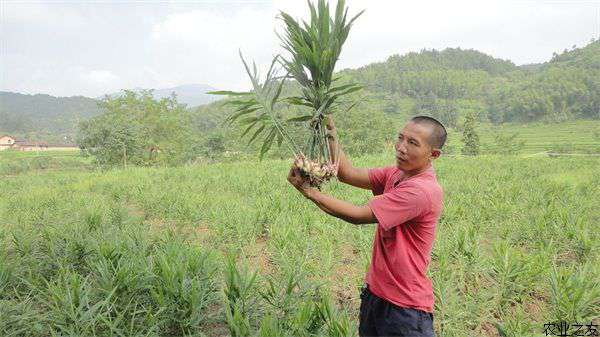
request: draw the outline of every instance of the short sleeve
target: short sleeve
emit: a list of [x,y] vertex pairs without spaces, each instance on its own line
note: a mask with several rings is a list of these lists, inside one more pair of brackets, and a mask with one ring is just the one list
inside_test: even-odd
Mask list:
[[386,167],[379,168],[372,168],[368,170],[368,174],[371,186],[372,191],[374,195],[379,195],[383,193],[387,179],[389,169]]
[[401,186],[384,194],[378,195],[371,199],[368,204],[376,218],[383,229],[388,230],[396,226],[400,225],[417,217],[427,210],[429,202],[425,191],[417,186],[413,185]]

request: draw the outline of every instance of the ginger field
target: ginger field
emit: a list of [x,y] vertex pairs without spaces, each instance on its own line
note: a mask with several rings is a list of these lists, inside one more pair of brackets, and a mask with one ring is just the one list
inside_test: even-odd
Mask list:
[[[0,182],[0,336],[357,336],[359,290],[369,262],[375,225],[352,225],[328,216],[294,190],[285,179],[291,162],[278,160],[197,165],[174,168],[131,168],[102,171],[92,169],[86,161],[78,167],[70,159],[51,170],[31,166],[9,173],[9,159],[4,159]],[[583,324],[600,323],[600,157],[562,157],[482,156],[442,158],[435,163],[438,179],[445,190],[444,211],[437,230],[430,270],[435,292],[434,325],[438,336],[544,336],[544,324],[560,321]],[[323,188],[327,193],[358,204],[365,204],[372,194],[334,182]],[[394,162],[391,154],[354,158],[355,165],[364,167],[380,166]]]
[[[596,156],[600,154],[600,122],[596,120],[578,120],[556,123],[530,123],[526,124],[518,123],[508,123],[498,126],[483,124],[478,127],[481,140],[482,153],[487,154],[499,150],[499,145],[494,135],[498,134],[508,137],[514,135],[515,137],[511,145],[522,143],[515,152],[522,154],[533,154],[543,152],[578,154],[592,154]],[[450,129],[449,145],[453,147],[458,154],[461,145],[462,134],[460,130]]]

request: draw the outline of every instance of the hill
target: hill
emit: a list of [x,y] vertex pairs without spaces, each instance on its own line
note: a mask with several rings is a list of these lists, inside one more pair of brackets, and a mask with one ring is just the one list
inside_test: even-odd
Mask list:
[[101,109],[97,106],[97,101],[91,98],[81,96],[65,97],[56,97],[44,94],[38,94],[32,95],[0,91],[0,133],[7,133],[19,137],[25,137],[33,140],[40,139],[51,141],[56,140],[64,140],[64,137],[72,138],[79,122],[101,113]]
[[384,62],[375,63],[353,70],[346,70],[341,72],[352,81],[363,84],[370,93],[388,101],[388,110],[397,112],[401,106],[405,106],[404,112],[410,114],[428,114],[439,118],[451,126],[456,124],[462,115],[474,107],[481,120],[498,124],[508,122],[560,121],[578,119],[600,119],[600,41],[594,41],[586,46],[556,55],[549,62],[518,67],[509,61],[499,59],[473,50],[450,49],[441,50],[424,50],[419,53],[409,53],[403,56],[393,55]]
[[561,54],[554,54],[552,60],[546,64],[550,66],[559,65],[579,67],[589,69],[600,69],[600,40],[588,44],[585,48],[575,48],[570,51],[566,50]]
[[[524,152],[568,149],[579,152],[598,152],[597,123],[589,120],[600,120],[600,73],[595,67],[595,60],[600,59],[600,53],[596,52],[600,41],[594,41],[587,46],[557,55],[550,61],[540,64],[516,66],[512,62],[495,58],[477,51],[459,49],[431,50],[392,56],[383,62],[373,63],[357,69],[345,69],[339,72],[340,80],[362,84],[365,89],[354,94],[350,101],[359,102],[352,111],[336,111],[336,121],[347,151],[352,154],[371,153],[394,141],[393,135],[408,118],[415,115],[428,115],[438,118],[450,128],[453,135],[459,135],[464,115],[473,113],[479,118],[483,140],[493,149],[495,133],[508,134],[520,133],[518,138],[526,142]],[[209,152],[211,148],[224,148],[230,151],[258,150],[253,148],[248,149],[238,138],[242,131],[239,127],[223,126],[221,123],[229,112],[221,103],[214,103],[194,109],[194,123],[197,133],[205,137],[205,146]],[[578,134],[574,138],[551,141],[551,129],[565,134],[572,131]],[[543,128],[548,137],[536,141],[537,134],[526,132],[532,128]],[[460,146],[460,137],[455,136],[449,145],[456,151]],[[576,127],[563,127],[569,123],[575,123]],[[287,90],[295,90],[293,83]],[[283,111],[289,114],[298,113],[293,111]]]
[[[355,69],[345,69],[338,72],[341,80],[363,84],[364,89],[352,98],[361,103],[351,112],[342,114],[340,128],[345,128],[348,137],[355,140],[354,150],[362,152],[384,140],[377,140],[377,135],[385,134],[411,116],[419,114],[430,115],[439,119],[452,128],[459,128],[466,113],[475,113],[481,122],[497,125],[506,123],[557,122],[600,119],[600,41],[593,41],[586,46],[556,54],[547,62],[522,66],[473,50],[450,48],[442,50],[424,50],[403,55],[393,55],[383,62],[377,62]],[[25,95],[5,92],[0,95],[0,132],[50,140],[74,135],[79,121],[100,113],[95,100],[83,97],[58,98],[46,95]],[[204,85],[193,84],[153,91],[156,99],[170,96],[174,91],[179,101],[192,108],[196,129],[206,140],[211,139],[239,148],[237,137],[240,133],[221,124],[228,111],[219,103],[201,104],[218,99],[205,93],[213,88]],[[289,90],[294,90],[292,83]]]
[[[95,99],[81,96],[65,97],[57,97],[45,94],[32,95],[0,91],[0,133],[7,133],[22,139],[56,141],[73,140],[78,128],[79,122],[100,114],[102,110],[97,106],[101,97]],[[205,93],[216,89],[207,85],[197,84],[191,84],[169,88],[154,90],[153,97],[158,100],[169,97],[175,92],[179,103],[185,103],[189,108],[216,101],[219,97]],[[138,88],[133,90],[138,92],[142,90]],[[120,93],[108,95],[114,97]]]
[[[216,88],[202,84],[187,84],[170,88],[158,89],[151,89],[153,93],[153,97],[158,100],[169,97],[174,93],[177,97],[178,102],[186,105],[191,108],[210,103],[220,99],[220,97],[208,94],[206,92],[218,90]],[[145,89],[140,88],[136,88],[131,91],[140,92]],[[111,96],[119,95],[121,93],[115,93],[108,95]]]

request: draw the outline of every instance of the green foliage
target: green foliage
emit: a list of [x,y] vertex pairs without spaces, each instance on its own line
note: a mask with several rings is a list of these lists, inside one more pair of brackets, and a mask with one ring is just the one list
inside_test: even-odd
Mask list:
[[155,261],[153,270],[155,277],[153,281],[155,285],[150,291],[151,297],[156,306],[162,309],[161,325],[165,331],[172,331],[178,334],[188,334],[197,333],[200,327],[208,322],[205,312],[209,305],[216,301],[218,288],[215,282],[216,265],[213,257],[206,252],[198,249],[191,249],[177,240],[168,240],[158,253],[158,257]]
[[[534,154],[548,151],[555,152],[559,150],[563,150],[569,153],[600,153],[600,142],[594,138],[594,133],[600,126],[600,121],[584,120],[576,121],[556,123],[530,123],[526,124],[514,123],[508,123],[501,126],[481,123],[478,126],[482,149],[493,152],[499,152],[498,143],[507,144],[506,142],[497,140],[497,135],[501,138],[511,138],[509,147],[514,146],[515,150],[520,147],[519,153],[525,153]],[[455,130],[451,130],[450,141],[459,140],[460,134]]]
[[529,265],[529,261],[523,258],[519,252],[512,248],[507,246],[506,242],[498,242],[494,244],[491,265],[491,271],[493,280],[494,280],[498,290],[497,297],[498,305],[503,308],[507,308],[516,301],[521,301],[520,297],[526,293],[533,285],[531,279],[536,276],[532,271]]
[[[417,114],[426,114],[441,120],[450,127],[456,127],[469,112],[476,112],[481,115],[478,119],[484,122],[488,121],[496,125],[512,122],[521,123],[539,122],[554,123],[580,119],[598,119],[600,115],[600,71],[594,65],[599,53],[593,53],[599,42],[593,43],[576,51],[586,57],[576,57],[569,61],[553,61],[533,69],[516,67],[509,62],[496,59],[474,51],[455,49],[426,51],[391,57],[385,62],[372,64],[355,70],[345,70],[335,75],[344,83],[360,83],[366,88],[363,97],[350,96],[361,101],[358,115],[363,120],[371,119],[376,124],[388,123],[372,111],[379,110],[391,116],[396,113],[399,120]],[[384,131],[366,123],[355,126],[361,129],[346,131],[357,134],[380,133]],[[296,91],[283,89],[296,97],[293,102],[312,106],[299,95],[305,94],[300,89]],[[296,115],[309,118],[304,110]],[[350,141],[352,147],[361,148]],[[295,82],[287,86],[294,88]]]
[[250,336],[250,324],[251,314],[257,301],[252,295],[256,290],[257,272],[251,273],[245,265],[243,268],[238,268],[234,256],[230,255],[227,259],[225,271],[225,282],[224,293],[228,307],[226,311],[227,322],[231,335],[236,337],[245,336]]
[[2,122],[0,133],[4,130],[8,133],[9,129],[11,134],[24,134],[36,130],[31,119],[25,116],[21,115],[16,115],[7,111],[0,111],[0,119]]
[[210,134],[205,144],[206,156],[213,159],[218,156],[222,154],[225,150],[225,140],[223,134]]
[[[4,196],[0,201],[0,336],[94,335],[99,336],[174,336],[231,335],[234,325],[238,335],[287,336],[356,336],[359,290],[372,252],[373,226],[349,226],[306,203],[284,179],[289,169],[289,160],[249,161],[177,167],[133,168],[127,170],[27,172],[0,179]],[[536,335],[544,324],[559,319],[582,323],[598,316],[599,233],[596,228],[600,160],[596,157],[567,157],[484,156],[441,158],[434,162],[438,178],[446,193],[429,270],[435,293],[434,323],[436,334],[445,336],[494,335],[497,328],[509,337]],[[341,199],[359,203],[369,198],[369,192],[333,182],[324,188]],[[393,164],[393,148],[389,153],[351,158],[356,167],[376,167]],[[507,134],[517,130],[524,139],[561,137],[555,126],[544,131],[522,129],[503,129]],[[562,125],[567,134],[588,132],[590,125]],[[29,153],[7,158],[12,162]],[[235,252],[231,259],[222,252]]]
[[486,152],[490,153],[508,155],[513,155],[521,152],[525,145],[525,141],[519,138],[519,133],[517,132],[506,134],[497,131],[493,133],[494,144],[492,148],[486,150]]
[[44,94],[30,95],[0,91],[0,134],[6,133],[29,140],[38,140],[65,143],[65,136],[70,143],[74,138],[78,121],[87,119],[98,115],[103,112],[94,99],[80,96],[68,97],[56,97]]
[[35,152],[24,152],[7,150],[0,153],[0,175],[12,175],[38,171],[53,171],[57,170],[64,171],[88,170],[93,167],[91,159],[83,156],[77,151],[70,151],[66,153],[63,151],[49,151],[41,153]]
[[478,155],[480,145],[479,136],[476,130],[476,123],[475,114],[471,113],[466,116],[465,121],[463,125],[463,133],[462,138],[463,146],[461,150],[463,155]]
[[485,88],[492,79],[503,76],[509,72],[517,69],[512,62],[497,59],[473,50],[465,50],[448,48],[442,51],[432,50],[423,50],[418,53],[412,52],[401,56],[393,55],[384,62],[371,64],[355,70],[348,70],[343,72],[358,82],[363,83],[370,91],[396,93],[415,98],[424,97],[431,93],[440,98],[446,99],[469,98],[478,98],[485,92]]
[[323,297],[319,303],[318,301],[317,308],[319,313],[323,321],[326,325],[326,331],[328,336],[333,337],[342,337],[354,335],[353,331],[351,331],[350,324],[347,316],[340,313],[337,309],[333,304],[331,298],[327,297]]
[[252,135],[248,142],[249,146],[261,134],[266,134],[260,152],[261,159],[271,147],[275,140],[281,145],[284,139],[294,154],[300,153],[300,151],[288,132],[279,114],[275,111],[275,107],[279,100],[285,81],[285,77],[278,77],[275,66],[278,60],[278,56],[274,58],[267,72],[264,82],[260,81],[257,68],[254,62],[251,70],[240,52],[240,57],[248,75],[252,81],[253,91],[240,93],[241,92],[223,91],[210,92],[214,94],[231,96],[235,98],[227,101],[223,105],[230,105],[236,107],[232,114],[227,117],[226,122],[232,123],[239,119],[239,124],[245,126],[244,132],[240,135],[243,137],[253,131]]
[[[394,58],[382,63],[370,65],[356,70],[345,70],[337,74],[343,83],[357,82],[365,85],[366,89],[359,97],[356,93],[349,94],[348,99],[359,103],[350,111],[345,111],[348,105],[341,104],[336,121],[340,138],[345,150],[353,154],[361,154],[383,151],[389,139],[409,116],[420,114],[430,115],[441,120],[450,128],[451,136],[445,153],[455,152],[460,149],[459,142],[452,142],[453,137],[460,141],[460,134],[455,133],[468,113],[474,113],[481,124],[481,147],[494,153],[538,152],[547,150],[584,153],[597,153],[597,141],[589,137],[589,127],[571,127],[570,120],[586,118],[579,125],[588,125],[590,119],[597,119],[599,108],[600,89],[597,71],[592,61],[597,55],[586,51],[597,48],[595,43],[578,50],[586,55],[585,62],[579,58],[565,66],[562,62],[552,62],[533,69],[527,69],[511,66],[503,61],[461,50],[448,50],[437,52],[424,51]],[[245,148],[233,141],[242,132],[217,128],[219,133],[225,134],[225,149],[242,152],[260,151],[260,147]],[[194,118],[203,125],[207,124],[206,119],[218,120],[223,113],[215,106],[207,106]],[[310,118],[303,106],[290,108],[283,104],[278,106],[283,120],[298,116]],[[282,96],[299,97],[302,93],[296,82],[291,82],[283,88]],[[297,144],[307,143],[308,138],[300,136],[307,129],[297,128],[288,132]],[[277,150],[270,157],[285,157],[285,151]],[[576,139],[563,140],[567,134],[577,133]],[[560,137],[553,136],[550,129],[560,133]],[[536,127],[547,131],[534,132]],[[484,63],[479,57],[488,58]]]
[[[347,11],[344,1],[339,1],[334,16],[330,17],[329,4],[323,0],[319,0],[317,8],[309,1],[308,3],[311,14],[310,24],[303,21],[302,25],[285,12],[280,12],[286,28],[285,36],[280,36],[283,48],[289,52],[289,58],[276,56],[273,60],[264,80],[260,81],[257,69],[253,62],[252,70],[239,52],[240,56],[253,87],[251,92],[216,91],[211,94],[227,95],[234,98],[224,103],[235,107],[234,111],[226,120],[231,123],[237,120],[246,127],[241,136],[249,135],[253,131],[248,144],[250,144],[261,135],[265,134],[260,151],[260,159],[268,152],[275,140],[280,145],[284,140],[295,157],[306,157],[319,163],[329,162],[332,157],[326,137],[323,119],[338,107],[340,98],[359,90],[360,86],[353,84],[331,85],[338,79],[333,78],[335,65],[338,59],[353,22],[361,13],[347,21]],[[308,126],[310,134],[306,147],[302,149],[296,142],[290,131],[290,123],[300,123]],[[282,121],[281,114],[274,108],[282,101],[298,107],[309,108],[307,113],[304,108],[299,115]],[[287,77],[294,79],[302,94],[279,99]],[[279,78],[275,66],[278,62],[282,64],[287,74]]]
[[402,117],[386,114],[380,109],[362,101],[353,109],[346,111],[338,111],[338,117],[335,122],[339,137],[346,153],[356,155],[370,153],[379,153],[385,151],[386,147],[394,142],[399,129],[403,121]]
[[343,97],[361,89],[358,85],[352,83],[335,86],[332,84],[340,78],[334,78],[334,70],[341,53],[343,45],[347,38],[353,23],[363,12],[360,12],[352,18],[347,18],[348,9],[343,0],[338,1],[335,12],[331,18],[329,4],[324,0],[319,0],[316,8],[309,0],[308,4],[310,11],[310,22],[301,24],[285,12],[280,12],[286,28],[284,36],[280,37],[283,46],[289,53],[288,58],[283,57],[283,65],[287,72],[300,85],[302,95],[288,98],[289,103],[300,106],[306,106],[310,108],[309,114],[294,118],[295,121],[307,121],[311,132],[307,145],[302,154],[319,163],[326,163],[331,161],[332,156],[326,136],[325,126],[323,121],[326,115],[330,114],[339,107],[338,101]]
[[[370,91],[376,93],[385,92],[416,99],[416,106],[432,106],[427,100],[428,96],[456,103],[461,99],[469,99],[481,102],[487,112],[488,118],[492,123],[544,121],[562,121],[580,118],[589,118],[598,119],[600,115],[600,69],[597,65],[600,61],[598,50],[600,41],[594,41],[585,47],[566,52],[562,55],[558,55],[551,61],[533,69],[516,67],[511,62],[502,60],[471,50],[452,49],[424,51],[417,53],[409,53],[402,56],[394,55],[384,62],[371,64],[355,70],[344,70],[343,75],[365,86]],[[467,115],[459,107],[458,115]]]
[[600,317],[600,287],[597,276],[594,272],[593,268],[598,268],[588,264],[575,268],[570,268],[564,267],[558,268],[554,265],[550,278],[552,301],[554,307],[553,318],[558,321],[587,322]]
[[190,115],[183,105],[178,104],[175,97],[158,101],[154,100],[149,90],[138,94],[127,90],[124,95],[114,98],[106,97],[102,102],[102,106],[106,113],[81,123],[78,138],[78,142],[84,153],[93,155],[99,164],[105,166],[124,165],[154,165],[159,164],[174,165],[184,163],[194,158],[195,141],[190,128]]
[[[364,96],[370,98],[370,102],[360,101],[366,116],[375,109],[404,118],[413,113],[413,106],[432,106],[426,103],[428,95],[433,95],[440,109],[424,109],[424,113],[439,117],[451,125],[474,109],[484,115],[480,120],[498,125],[503,123],[558,122],[578,120],[600,120],[600,41],[595,40],[583,47],[556,54],[551,61],[541,64],[520,66],[476,51],[463,49],[427,50],[389,57],[385,62],[373,63],[357,69],[347,69],[330,75],[316,70],[315,66],[330,70],[334,58],[314,58],[319,52],[336,53],[341,39],[335,40],[331,32],[344,30],[332,28],[335,21],[325,24],[316,4],[315,9],[317,26],[310,21],[305,25],[297,21],[294,29],[301,36],[315,38],[316,44],[310,46],[301,40],[290,40],[291,46],[300,50],[299,59],[307,68],[293,67],[301,80],[289,81],[282,90],[281,97],[296,97],[277,106],[282,118],[309,118],[306,109],[288,109],[286,105],[293,103],[315,105],[303,99],[307,97],[317,102],[317,108],[325,101],[324,92],[302,91],[299,84],[313,79],[311,69],[322,82],[341,87],[352,82],[364,85]],[[7,133],[22,139],[56,142],[72,142],[79,123],[104,112],[95,100],[82,97],[57,98],[46,95],[24,95],[2,92],[0,96],[0,133]],[[226,129],[220,124],[224,116],[231,112],[217,103],[191,109],[190,113],[195,116],[192,125],[200,139],[195,147],[199,153],[206,153],[204,146],[210,133],[222,133]],[[237,140],[241,132],[226,132],[225,150],[240,150],[243,146]],[[298,144],[304,144],[305,138],[296,141],[295,130],[288,130]],[[247,150],[259,152],[261,148],[250,145]],[[265,127],[262,132],[266,137],[271,130]],[[132,133],[136,130],[122,129],[121,133]],[[290,54],[287,61],[294,63],[296,59]],[[273,155],[281,156],[283,152],[277,149]],[[439,112],[448,112],[449,116],[443,116]],[[329,33],[320,27],[330,28]],[[253,131],[261,126],[256,124]]]
[[323,0],[319,0],[316,9],[312,3],[308,2],[311,15],[310,23],[303,22],[302,25],[285,12],[280,13],[286,27],[285,35],[281,39],[284,47],[289,53],[289,58],[283,58],[283,65],[290,75],[302,87],[302,96],[291,99],[293,104],[311,106],[316,114],[313,118],[322,118],[322,115],[327,114],[338,98],[361,89],[356,84],[349,84],[333,87],[335,66],[340,56],[343,44],[347,38],[353,22],[361,15],[362,11],[347,21],[347,9],[344,1],[338,1],[334,16],[330,17],[329,4]]
[[93,299],[93,290],[87,278],[69,269],[63,269],[58,272],[59,276],[48,284],[43,296],[45,297],[44,304],[48,313],[47,319],[53,322],[52,332],[64,335],[91,335],[95,333],[96,326],[100,324],[103,313],[106,311],[113,293],[99,301]]
[[[250,273],[245,265],[239,268],[231,255],[227,259],[225,274],[225,295],[228,308],[226,315],[229,331],[232,336],[252,336],[257,334],[261,336],[320,336],[324,335],[340,337],[353,335],[350,330],[351,325],[347,315],[336,308],[329,297],[320,295],[320,286],[311,285],[306,274],[297,268],[284,270],[282,274],[277,277],[267,277],[265,285],[261,286],[257,272]],[[267,313],[260,320],[257,314],[262,311]],[[255,326],[259,327],[257,332],[253,334]],[[261,297],[256,297],[257,289]],[[262,310],[257,309],[262,306]]]
[[419,115],[424,115],[433,117],[440,121],[446,127],[456,127],[458,118],[458,110],[454,101],[450,100],[440,100],[431,92],[425,96],[418,99],[415,104],[412,111],[412,115],[416,116]]
[[563,64],[571,66],[584,66],[587,68],[593,68],[600,69],[600,59],[597,58],[600,53],[600,39],[592,39],[586,47],[582,48],[574,48],[570,51],[566,50],[561,54],[554,54],[552,59],[549,63],[549,65],[556,64]]

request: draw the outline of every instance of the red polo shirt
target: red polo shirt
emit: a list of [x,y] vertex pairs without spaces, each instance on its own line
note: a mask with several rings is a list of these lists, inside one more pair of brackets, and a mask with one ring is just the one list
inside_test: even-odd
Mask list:
[[409,307],[433,313],[434,298],[431,280],[426,275],[435,236],[436,225],[442,210],[443,191],[438,183],[432,165],[422,173],[406,178],[401,170],[394,166],[381,168],[375,168],[368,171],[374,197],[368,203],[378,222],[374,239],[372,258],[366,278],[370,291],[376,295],[400,307]]

